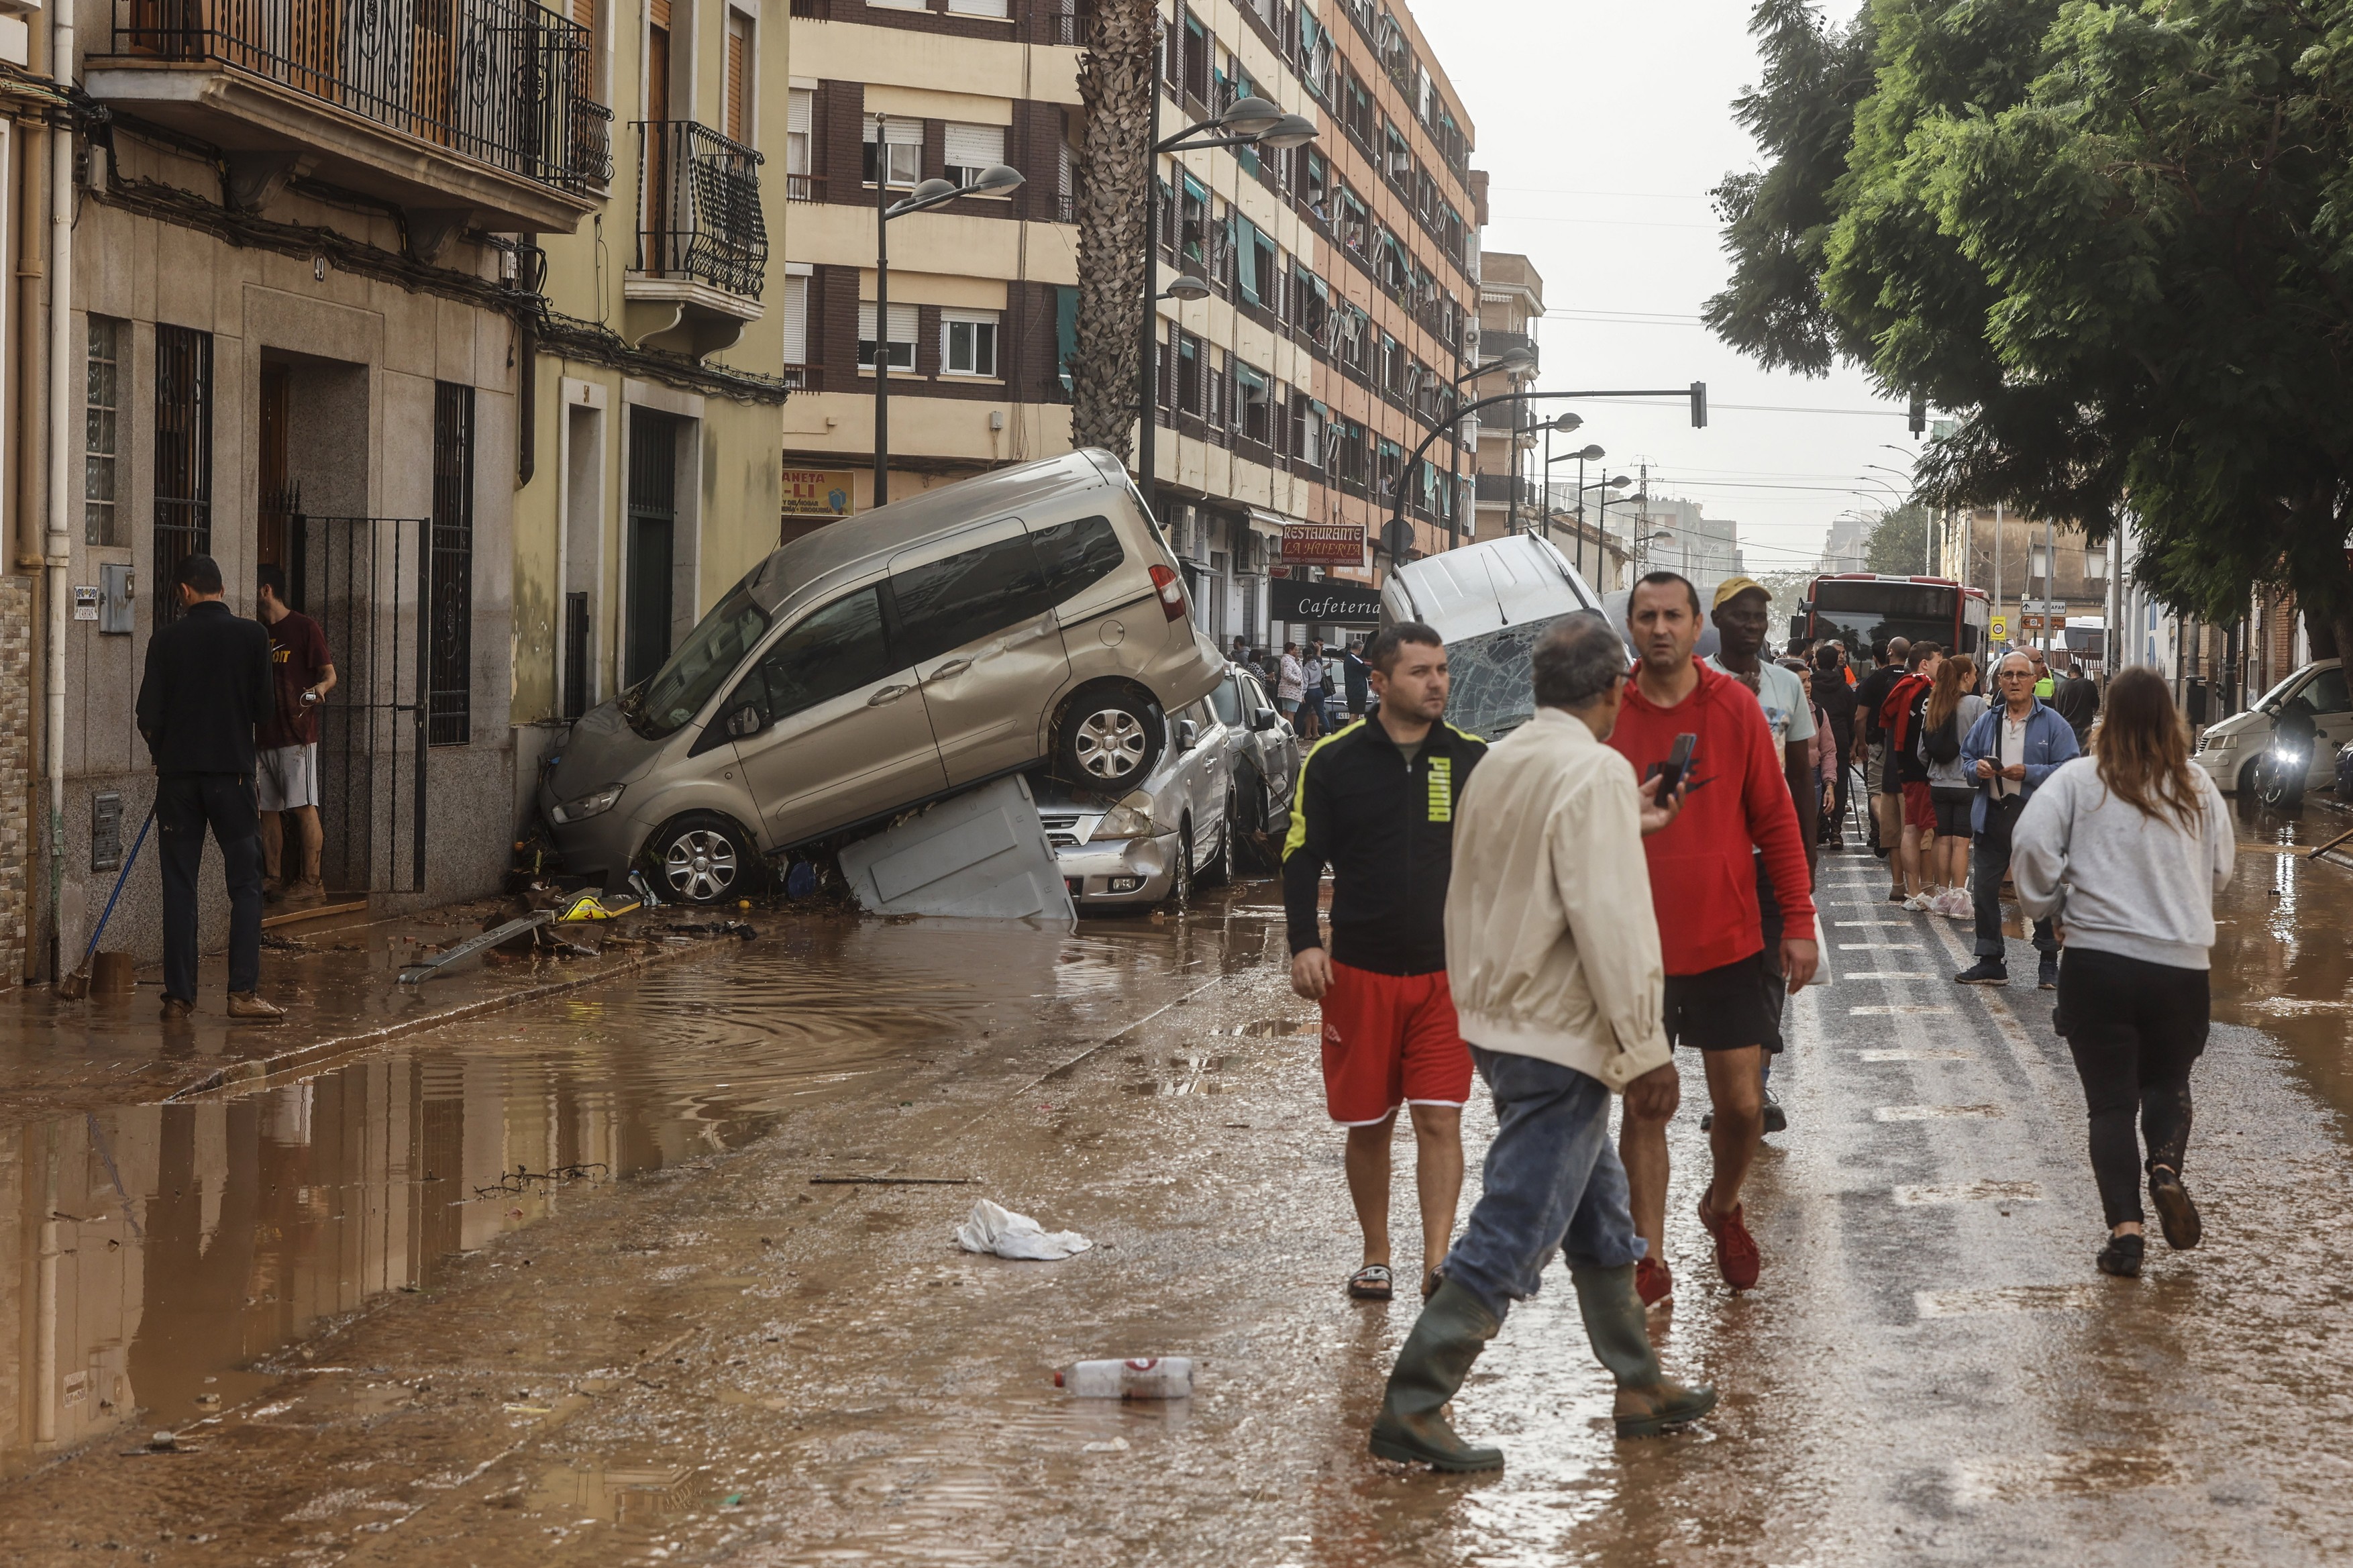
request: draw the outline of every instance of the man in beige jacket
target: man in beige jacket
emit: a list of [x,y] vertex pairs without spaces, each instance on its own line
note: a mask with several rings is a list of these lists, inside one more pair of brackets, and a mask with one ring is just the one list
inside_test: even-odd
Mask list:
[[1648,1115],[1671,1115],[1679,1092],[1662,1020],[1662,966],[1641,837],[1672,823],[1682,800],[1657,801],[1657,783],[1638,785],[1630,763],[1602,742],[1616,721],[1625,681],[1624,647],[1600,616],[1579,614],[1554,627],[1534,651],[1535,717],[1490,752],[1456,805],[1453,872],[1445,910],[1449,979],[1464,1037],[1494,1102],[1499,1130],[1485,1160],[1482,1194],[1397,1362],[1369,1444],[1376,1456],[1460,1471],[1500,1467],[1501,1450],[1462,1443],[1442,1413],[1514,1301],[1534,1296],[1553,1254],[1565,1254],[1592,1348],[1618,1382],[1615,1424],[1620,1437],[1647,1436],[1700,1417],[1715,1405],[1715,1391],[1666,1380],[1650,1344],[1632,1276],[1645,1247],[1632,1226],[1625,1173],[1609,1139],[1609,1096],[1620,1091]]

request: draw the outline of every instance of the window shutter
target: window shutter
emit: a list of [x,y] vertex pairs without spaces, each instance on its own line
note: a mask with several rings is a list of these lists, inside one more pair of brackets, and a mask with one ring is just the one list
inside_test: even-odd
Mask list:
[[[881,140],[890,145],[921,145],[923,141],[923,121],[912,118],[893,117],[881,126]],[[869,143],[877,141],[878,118],[871,115],[866,117],[863,140]]]
[[783,362],[789,366],[807,363],[807,342],[808,278],[801,276],[788,276],[786,280],[783,322]]
[[748,144],[747,87],[748,20],[731,9],[727,15],[724,67],[723,134],[740,144]]
[[793,134],[807,135],[813,132],[814,106],[814,91],[807,89],[796,89],[789,91],[788,131]]
[[947,9],[949,13],[1006,19],[1009,16],[1008,0],[948,0]]
[[1004,127],[948,122],[944,127],[944,161],[947,166],[979,169],[1005,162],[1006,136]]

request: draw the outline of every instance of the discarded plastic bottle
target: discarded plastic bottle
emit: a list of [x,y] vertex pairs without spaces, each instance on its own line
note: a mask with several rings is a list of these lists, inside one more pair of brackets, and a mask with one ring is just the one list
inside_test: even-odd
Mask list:
[[1065,1373],[1057,1371],[1055,1383],[1078,1398],[1168,1399],[1189,1397],[1193,1391],[1193,1363],[1189,1357],[1082,1361]]

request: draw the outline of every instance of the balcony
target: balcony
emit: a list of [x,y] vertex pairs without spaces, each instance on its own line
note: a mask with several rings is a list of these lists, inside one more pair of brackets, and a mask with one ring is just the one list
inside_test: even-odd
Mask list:
[[747,323],[760,317],[767,245],[757,171],[763,156],[701,124],[690,121],[639,122],[639,226],[636,266],[624,280],[627,336],[635,343],[701,357],[734,345]]
[[609,170],[609,112],[589,97],[589,45],[581,27],[529,0],[116,0],[110,51],[87,59],[86,87],[95,100],[222,148],[232,200],[256,210],[294,176],[311,177],[388,201],[406,213],[412,250],[430,260],[468,225],[500,231],[571,232],[597,202]]

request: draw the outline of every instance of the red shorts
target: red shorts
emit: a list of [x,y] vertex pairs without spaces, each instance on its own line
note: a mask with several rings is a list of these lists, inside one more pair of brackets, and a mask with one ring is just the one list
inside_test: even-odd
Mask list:
[[1473,1073],[1472,1057],[1461,1037],[1445,972],[1402,977],[1332,963],[1332,982],[1322,1001],[1324,1075],[1330,1119],[1345,1126],[1378,1124],[1403,1103],[1461,1106],[1469,1100]]
[[1932,835],[1936,832],[1936,816],[1931,785],[1924,782],[1905,781],[1902,787],[1903,804],[1903,825]]

